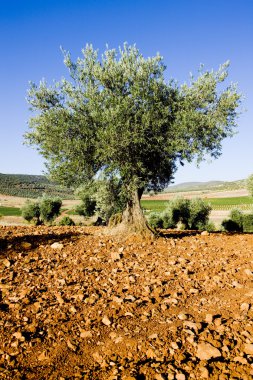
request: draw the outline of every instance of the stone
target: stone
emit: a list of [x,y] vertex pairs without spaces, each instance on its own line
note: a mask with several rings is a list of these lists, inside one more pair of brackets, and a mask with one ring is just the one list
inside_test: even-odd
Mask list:
[[51,248],[54,249],[58,250],[62,250],[64,246],[63,245],[62,243],[54,242],[55,243],[51,244]]
[[2,260],[3,265],[8,268],[12,265],[11,264],[9,260],[7,259],[3,259],[5,260]]
[[104,316],[102,320],[102,323],[106,325],[107,326],[111,325],[111,322],[107,316]]
[[240,309],[241,311],[247,313],[248,312],[250,308],[250,304],[246,303],[242,303],[244,304],[241,304]]
[[83,338],[92,338],[92,333],[91,331],[87,331],[83,329],[80,329],[80,337]]
[[253,344],[249,343],[245,343],[243,348],[243,352],[248,355],[253,355]]
[[253,276],[253,272],[249,269],[245,269],[244,272],[245,274],[249,276]]
[[186,320],[187,319],[187,315],[183,313],[179,313],[178,316],[179,319],[182,320]]
[[213,315],[211,314],[206,314],[205,321],[210,324],[211,323],[213,322]]
[[20,245],[22,249],[27,250],[29,250],[32,246],[32,244],[28,242],[22,242]]
[[120,258],[121,258],[119,253],[117,252],[111,252],[111,259],[114,261],[120,260]]
[[198,343],[196,355],[200,360],[208,360],[212,358],[216,358],[221,356],[221,352],[216,348],[210,344],[208,343],[200,343],[199,345]]
[[180,373],[178,374],[176,374],[176,380],[185,380],[186,378],[184,374]]

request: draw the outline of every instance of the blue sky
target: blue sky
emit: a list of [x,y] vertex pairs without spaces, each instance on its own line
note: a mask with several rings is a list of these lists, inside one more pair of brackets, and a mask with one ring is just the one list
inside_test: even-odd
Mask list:
[[71,52],[74,59],[80,54],[81,49],[87,43],[91,43],[102,52],[107,44],[112,48],[121,45],[126,41],[130,44],[136,43],[144,56],[151,56],[160,51],[167,66],[166,79],[175,78],[181,83],[188,81],[190,72],[196,73],[201,62],[208,69],[217,69],[219,65],[229,59],[231,63],[228,82],[238,82],[239,90],[246,96],[242,107],[248,110],[239,117],[238,135],[224,142],[222,156],[211,163],[202,163],[199,169],[193,164],[179,168],[175,176],[175,183],[188,181],[233,180],[245,178],[253,172],[253,112],[252,108],[253,100],[253,0],[114,0],[8,0],[0,0],[0,143],[0,173],[16,173],[41,174],[44,169],[43,158],[39,156],[36,150],[23,145],[23,135],[27,129],[27,121],[30,115],[25,98],[29,80],[37,82],[44,77],[48,82],[68,75],[63,63],[60,45]]

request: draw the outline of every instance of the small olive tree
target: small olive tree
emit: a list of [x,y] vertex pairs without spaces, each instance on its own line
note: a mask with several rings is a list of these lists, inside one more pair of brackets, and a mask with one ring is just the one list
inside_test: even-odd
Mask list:
[[35,202],[27,201],[21,209],[21,213],[22,217],[29,222],[33,222],[36,226],[37,225],[48,223],[52,223],[52,222],[60,213],[60,209],[62,205],[62,202],[60,198],[52,198],[47,196],[43,196],[43,197]]

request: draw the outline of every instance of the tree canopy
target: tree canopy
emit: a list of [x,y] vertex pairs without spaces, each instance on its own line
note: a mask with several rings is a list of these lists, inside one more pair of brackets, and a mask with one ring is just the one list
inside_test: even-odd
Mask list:
[[189,84],[178,85],[173,79],[166,82],[164,76],[166,67],[160,54],[150,58],[145,58],[136,47],[125,44],[120,50],[107,49],[101,57],[91,44],[82,50],[82,57],[73,62],[69,53],[64,50],[64,62],[69,71],[69,79],[64,78],[50,86],[44,80],[38,85],[31,83],[28,93],[28,101],[34,114],[29,121],[29,130],[25,136],[27,142],[38,147],[39,152],[45,157],[48,170],[53,178],[65,184],[78,185],[91,180],[102,171],[105,176],[119,176],[128,195],[129,202],[133,205],[134,192],[140,198],[144,188],[161,190],[171,181],[179,163],[195,160],[200,161],[207,155],[216,158],[221,154],[221,144],[223,139],[234,134],[236,125],[237,109],[241,99],[234,84],[224,87],[224,82],[228,74],[228,61],[216,71],[201,71],[196,79],[192,77]]

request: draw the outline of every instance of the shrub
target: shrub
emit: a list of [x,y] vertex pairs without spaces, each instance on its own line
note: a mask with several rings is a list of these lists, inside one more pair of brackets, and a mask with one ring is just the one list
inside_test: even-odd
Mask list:
[[75,224],[75,223],[69,216],[65,216],[59,221],[59,225],[62,226],[74,226]]
[[239,232],[240,230],[240,228],[236,222],[230,219],[227,219],[223,220],[221,224],[225,231],[230,232]]
[[196,198],[191,200],[189,206],[189,214],[188,225],[190,229],[204,230],[205,229],[208,222],[210,213],[212,208],[211,207],[211,206],[201,199],[200,198]]
[[188,229],[188,221],[190,216],[190,212],[189,208],[190,204],[190,200],[182,198],[176,198],[170,202],[164,213],[170,216],[171,220],[173,224],[176,224],[180,222],[183,223]]
[[[195,199],[191,200],[180,198],[171,201],[168,205],[163,213],[157,213],[153,212],[149,214],[148,220],[151,227],[156,228],[162,228],[166,229],[170,228],[174,228],[178,225],[183,229],[187,228],[204,230],[207,226],[209,221],[209,216],[211,209],[210,205],[209,205],[200,199]],[[215,228],[213,224],[211,228]]]
[[253,232],[253,214],[246,214],[244,215],[243,216],[243,232]]
[[39,207],[40,213],[40,219],[45,223],[51,223],[60,213],[60,209],[62,205],[62,202],[60,198],[51,198],[47,196],[43,196],[40,201]]
[[41,199],[36,202],[32,202],[28,200],[21,209],[21,214],[23,218],[29,222],[33,222],[37,225],[44,223],[52,222],[60,213],[60,209],[62,204],[61,198],[51,198],[47,196],[43,196]]
[[148,221],[149,225],[153,228],[164,228],[163,225],[163,217],[161,213],[153,212],[151,212],[148,217]]
[[96,201],[90,196],[86,195],[86,196],[82,198],[82,203],[76,206],[75,210],[77,214],[81,215],[82,216],[89,217],[93,215],[94,215],[96,207]]
[[221,224],[225,231],[232,232],[239,232],[243,231],[243,221],[244,217],[243,213],[239,210],[237,209],[231,210],[231,211],[228,219],[223,220]]
[[237,223],[238,227],[238,231],[243,231],[243,220],[244,216],[241,210],[236,209],[232,209],[234,210],[231,210],[230,215],[230,219],[236,223]]
[[112,177],[108,178],[102,175],[101,178],[93,181],[79,188],[76,193],[81,199],[82,203],[76,207],[75,211],[80,215],[89,217],[95,214],[99,217],[105,222],[108,223],[111,216],[120,212],[122,212],[126,205],[126,197],[122,190],[122,181],[116,177]]
[[39,202],[32,202],[28,200],[21,209],[21,213],[22,217],[30,223],[30,222],[34,222],[36,225],[41,224],[40,215],[40,207]]

